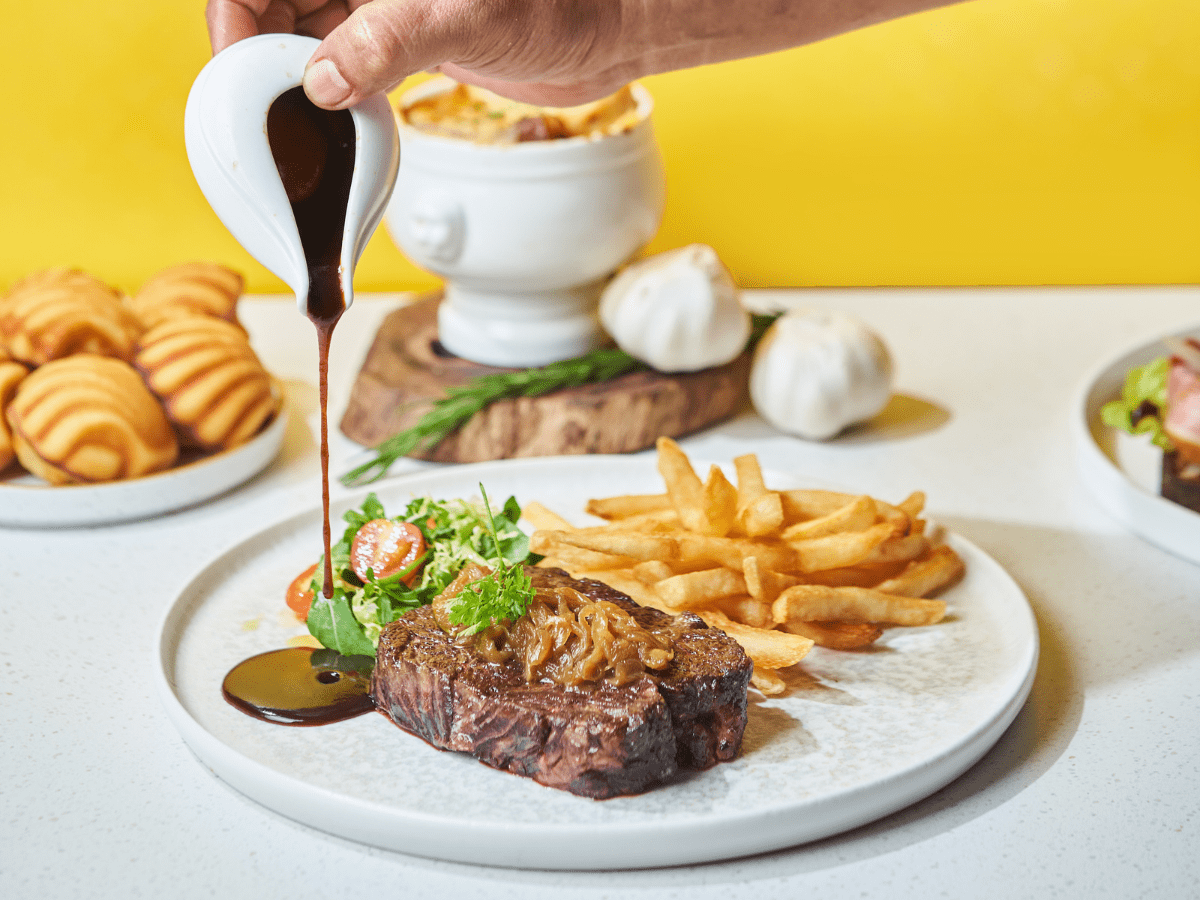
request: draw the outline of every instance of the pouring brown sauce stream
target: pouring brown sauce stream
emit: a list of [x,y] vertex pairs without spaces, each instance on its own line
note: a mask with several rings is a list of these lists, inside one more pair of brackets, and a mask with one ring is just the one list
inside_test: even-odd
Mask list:
[[[299,86],[279,96],[267,112],[267,134],[274,160],[292,208],[310,274],[306,313],[315,326],[318,341],[324,560],[323,593],[326,598],[333,596],[329,483],[328,400],[328,359],[332,333],[346,307],[340,276],[343,234],[355,159],[356,135],[352,116],[347,110],[327,111],[312,104]],[[365,679],[310,662],[312,648],[286,648],[250,658],[232,669],[223,682],[224,695],[235,707],[264,720],[295,725],[316,725],[343,719],[373,709]]]

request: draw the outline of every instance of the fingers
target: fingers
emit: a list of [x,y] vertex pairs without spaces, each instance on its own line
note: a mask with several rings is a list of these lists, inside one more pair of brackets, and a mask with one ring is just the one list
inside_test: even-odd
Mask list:
[[291,33],[298,30],[297,23],[303,24],[302,32],[321,38],[346,16],[345,0],[206,0],[206,18],[213,54],[217,53],[240,40],[264,33]]
[[412,73],[432,68],[455,56],[459,43],[469,31],[465,27],[474,13],[468,0],[378,0],[360,5],[352,1],[353,11],[347,20],[331,31],[311,59],[305,74],[304,87],[313,102],[325,108],[343,108],[359,102],[372,94],[390,89]]
[[318,38],[323,39],[349,17],[350,12],[344,0],[331,0],[312,13],[297,20],[296,25],[296,32]]
[[261,2],[233,0],[208,0],[205,13],[213,54],[217,53],[239,40],[258,34],[258,15],[267,6],[267,0]]
[[295,5],[287,0],[270,0],[265,9],[260,15],[258,21],[258,33],[262,34],[275,33],[285,33],[289,34],[294,32],[297,18],[297,10]]

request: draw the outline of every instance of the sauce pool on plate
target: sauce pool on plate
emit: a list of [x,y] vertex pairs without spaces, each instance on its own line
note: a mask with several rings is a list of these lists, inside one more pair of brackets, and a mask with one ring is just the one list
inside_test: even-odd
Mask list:
[[252,716],[277,724],[311,726],[336,722],[374,710],[374,704],[369,695],[369,677],[359,672],[323,663],[321,656],[333,654],[308,647],[290,647],[256,655],[238,664],[225,677],[222,687],[224,698],[235,707]]

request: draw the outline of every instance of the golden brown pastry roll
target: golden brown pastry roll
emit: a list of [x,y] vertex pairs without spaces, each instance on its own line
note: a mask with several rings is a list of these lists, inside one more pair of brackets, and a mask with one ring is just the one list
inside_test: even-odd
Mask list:
[[3,412],[11,401],[21,380],[28,374],[28,369],[23,365],[10,359],[4,352],[0,350],[0,472],[8,467],[15,457],[11,431]]
[[92,354],[79,354],[40,366],[21,381],[6,411],[17,457],[28,471],[54,484],[104,482],[141,476],[169,467],[178,457],[178,441],[160,405],[128,362]]
[[184,444],[209,450],[226,449],[240,445],[256,435],[279,408],[281,395],[238,326],[223,320],[204,316],[168,319],[146,332],[141,341],[134,363],[176,427]]
[[130,301],[130,308],[146,327],[152,327],[167,319],[196,314],[215,316],[236,323],[236,303],[242,292],[244,282],[241,274],[220,264],[208,262],[192,262],[169,267],[148,280]]
[[15,285],[0,302],[0,341],[11,356],[19,361],[35,366],[76,353],[89,353],[131,360],[137,338],[144,329],[139,320],[128,310],[117,292],[96,278],[79,270],[51,269],[30,276]]

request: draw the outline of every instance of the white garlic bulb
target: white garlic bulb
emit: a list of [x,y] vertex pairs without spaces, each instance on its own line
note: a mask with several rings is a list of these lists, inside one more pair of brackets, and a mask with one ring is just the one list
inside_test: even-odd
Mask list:
[[819,440],[832,437],[849,425],[871,418],[885,407],[891,394],[893,367],[890,353],[879,335],[857,319],[836,312],[810,311],[783,314],[767,331],[757,347],[751,369],[750,390],[752,401],[759,414],[780,430],[808,439]]
[[733,278],[710,246],[695,244],[657,255],[630,265],[615,277],[601,294],[600,317],[603,325],[622,350],[662,372],[690,372],[728,363],[740,354],[751,332],[751,317],[741,305]]

